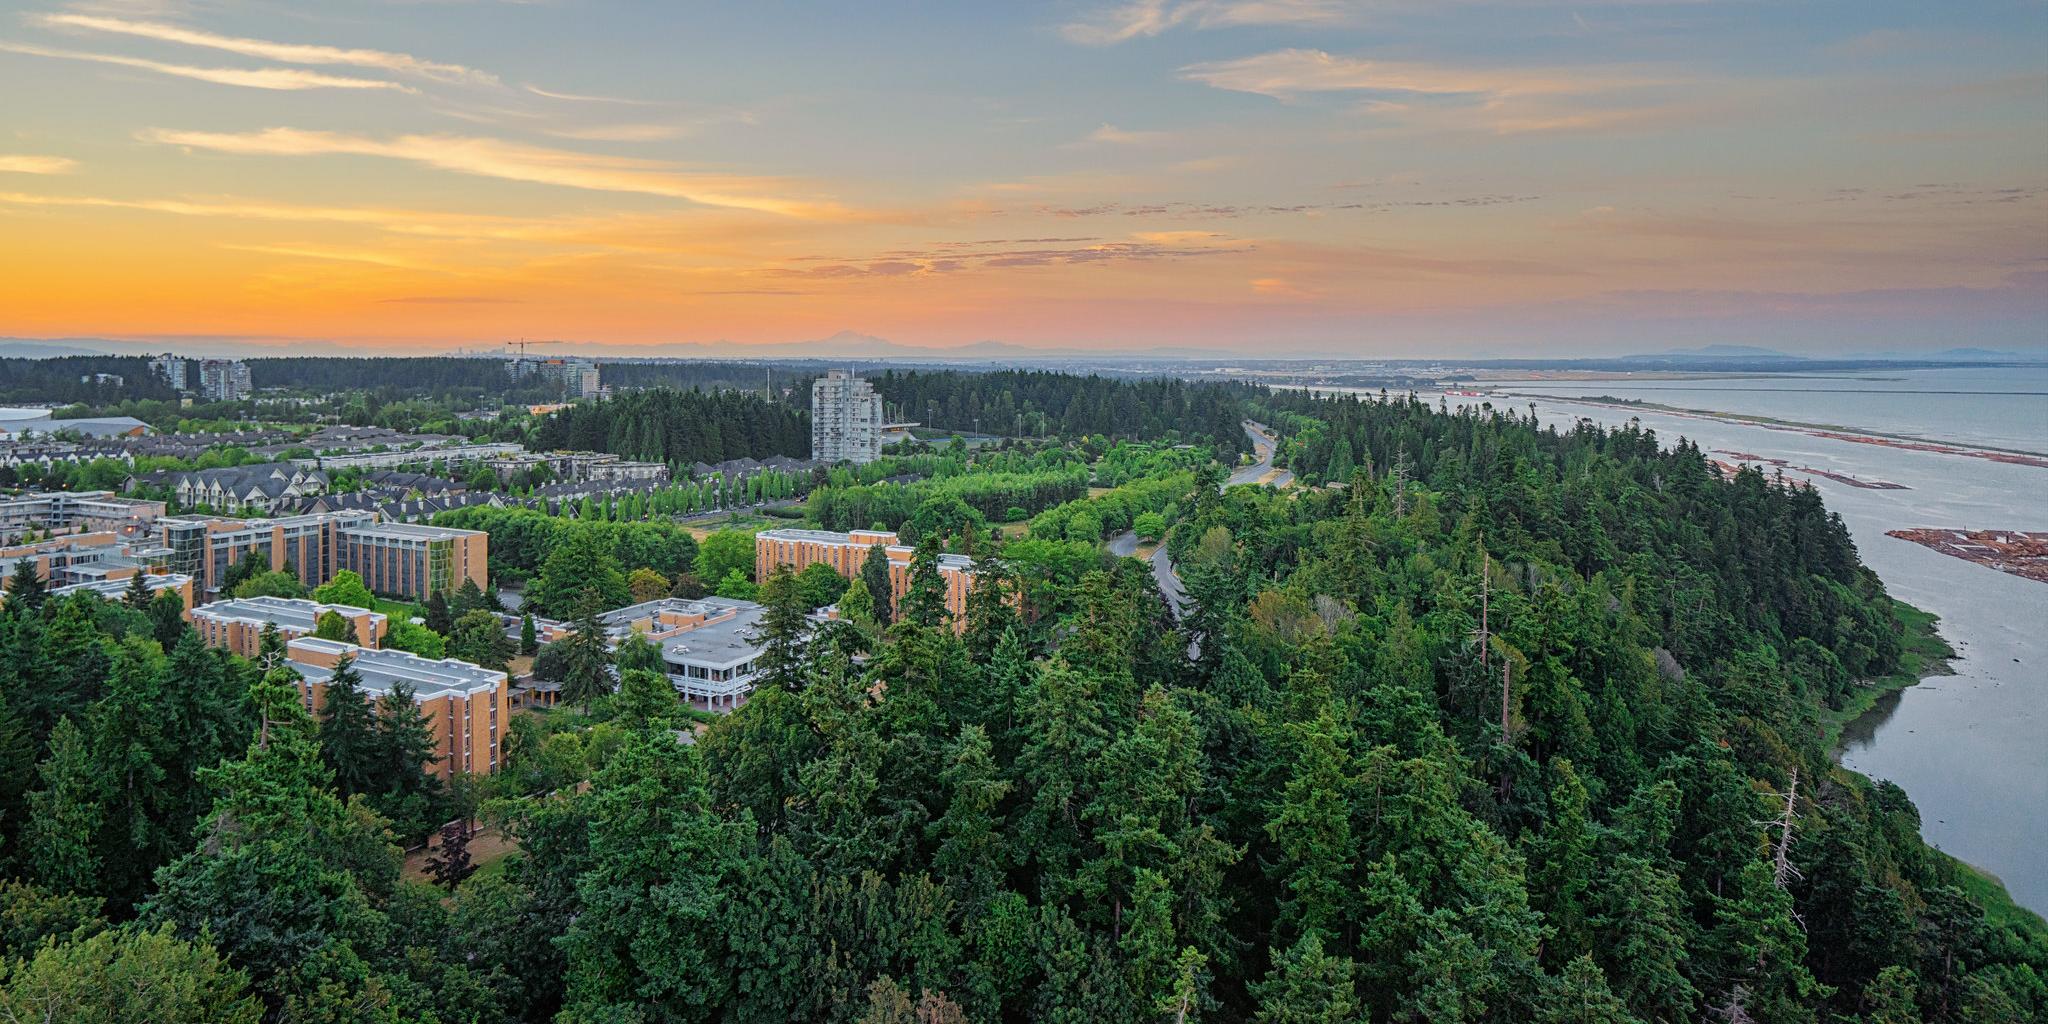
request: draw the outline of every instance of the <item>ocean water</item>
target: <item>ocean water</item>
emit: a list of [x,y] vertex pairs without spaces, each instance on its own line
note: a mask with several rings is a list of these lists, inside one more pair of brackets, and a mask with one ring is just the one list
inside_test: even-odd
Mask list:
[[1508,390],[1561,397],[1603,395],[1689,409],[1711,410],[1823,425],[1847,426],[1928,440],[2048,453],[2048,366],[1885,371],[1702,380],[1524,381],[1487,383]]
[[[2002,879],[2017,902],[2048,915],[2048,708],[2048,587],[1885,535],[1888,530],[1919,527],[2048,531],[2048,469],[1850,442],[1760,426],[1571,402],[1562,396],[1608,395],[1698,410],[1762,416],[2048,454],[2048,368],[1915,371],[1877,375],[1807,375],[1736,381],[1489,381],[1487,390],[1535,394],[1539,420],[1564,427],[1581,417],[1612,426],[1636,418],[1667,442],[1689,437],[1703,448],[1746,452],[1854,476],[1905,484],[1903,490],[1872,490],[1817,477],[1815,484],[1849,528],[1862,556],[1896,597],[1941,616],[1939,631],[1959,653],[1954,675],[1933,677],[1885,702],[1845,733],[1841,762],[1859,772],[1903,785],[1921,812],[1924,837],[1932,844]],[[1453,407],[1484,400],[1448,395]],[[1530,399],[1494,399],[1522,410]],[[1434,404],[1437,392],[1418,393]]]

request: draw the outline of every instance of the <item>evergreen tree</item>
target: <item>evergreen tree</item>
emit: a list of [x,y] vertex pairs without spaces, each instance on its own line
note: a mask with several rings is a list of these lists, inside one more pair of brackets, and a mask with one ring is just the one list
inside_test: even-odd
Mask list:
[[761,588],[760,600],[765,607],[759,627],[761,654],[758,664],[761,674],[761,685],[778,687],[793,692],[800,692],[806,684],[806,639],[810,631],[809,610],[794,575],[784,569],[777,570]]
[[158,874],[158,891],[142,914],[146,925],[170,924],[182,938],[209,935],[230,962],[247,971],[274,1014],[295,1000],[333,1001],[327,1012],[340,1010],[368,977],[368,962],[389,925],[373,905],[390,897],[400,869],[397,851],[382,842],[373,820],[365,820],[336,798],[291,672],[273,669],[250,693],[261,723],[245,757],[202,772],[202,778],[216,795],[212,811],[196,831],[197,847]]
[[596,699],[612,692],[615,684],[612,669],[613,658],[602,622],[598,618],[595,602],[586,601],[584,608],[577,618],[570,635],[557,643],[562,650],[562,700],[583,705],[586,715]]
[[381,755],[381,741],[376,713],[362,686],[362,679],[351,655],[345,655],[338,660],[326,685],[317,735],[321,757],[332,772],[338,794],[344,796],[379,793],[389,789],[392,776]]
[[130,582],[123,595],[123,602],[126,607],[138,611],[145,611],[153,598],[146,571],[138,569],[130,578]]
[[26,795],[36,779],[35,767],[36,743],[27,718],[16,709],[6,694],[9,688],[0,685],[0,852],[12,850],[26,815]]
[[24,557],[16,560],[11,573],[6,582],[6,593],[8,602],[33,611],[39,611],[47,598],[48,588],[38,569],[34,558]]
[[860,571],[860,578],[873,599],[876,623],[885,628],[895,621],[895,597],[889,560],[886,547],[878,542],[870,547]]
[[29,820],[22,836],[22,864],[35,883],[60,894],[97,894],[102,866],[99,853],[100,832],[104,825],[103,788],[100,767],[93,758],[88,738],[69,717],[59,721],[50,736],[48,757],[36,768],[43,787],[28,796]]
[[938,546],[935,540],[928,538],[917,547],[910,566],[908,587],[902,603],[902,619],[927,628],[941,628],[951,616],[946,604],[946,586],[938,567]]
[[147,611],[152,621],[153,635],[164,649],[171,650],[180,643],[188,625],[183,617],[185,609],[183,599],[175,589],[165,589],[155,594],[149,604]]
[[877,605],[863,578],[857,576],[847,584],[847,588],[835,604],[842,620],[870,631],[877,629],[879,625]]
[[489,602],[473,577],[465,576],[449,603],[449,613],[452,620],[459,620],[472,611],[489,609]]
[[449,635],[453,628],[453,615],[446,597],[441,591],[435,591],[429,594],[424,604],[423,623],[427,629],[445,637]]
[[1257,1024],[1347,1024],[1360,1019],[1350,961],[1326,952],[1320,933],[1311,931],[1286,951],[1275,950],[1267,979],[1251,987],[1259,1008],[1252,1019]]
[[618,692],[613,700],[614,720],[630,728],[642,729],[677,718],[684,708],[673,683],[662,673],[638,668],[626,668],[621,671]]
[[537,653],[539,646],[535,621],[531,613],[526,613],[521,615],[521,625],[519,643],[519,653],[526,656],[531,656]]
[[248,976],[226,964],[209,944],[178,939],[167,928],[145,929],[130,927],[109,930],[75,941],[54,943],[38,949],[0,987],[0,1019],[20,1021],[63,1021],[72,1024],[257,1024],[262,1018],[262,1003],[247,994]]
[[377,701],[378,719],[378,751],[383,762],[383,780],[388,788],[408,793],[425,793],[439,788],[431,769],[440,760],[431,728],[420,711],[411,686],[399,680]]

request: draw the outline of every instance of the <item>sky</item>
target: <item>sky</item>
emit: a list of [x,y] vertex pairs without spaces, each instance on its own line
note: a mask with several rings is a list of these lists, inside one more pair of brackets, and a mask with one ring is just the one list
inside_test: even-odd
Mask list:
[[1168,346],[1261,355],[1565,357],[1741,343],[1812,355],[1973,347],[2048,351],[2048,2],[1858,0],[1095,0],[931,3],[405,0],[0,0],[0,337],[162,340],[167,348],[241,338],[301,351],[426,352],[536,338],[687,356],[690,342],[789,343],[851,330],[921,347],[979,342],[1126,351]]

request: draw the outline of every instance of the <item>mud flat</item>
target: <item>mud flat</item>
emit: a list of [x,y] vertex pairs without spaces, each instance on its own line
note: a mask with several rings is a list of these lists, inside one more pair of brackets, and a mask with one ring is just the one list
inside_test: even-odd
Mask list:
[[[1761,463],[1825,478],[1840,483],[1859,488],[1877,490],[1910,490],[1906,485],[1884,480],[1866,479],[1843,473],[1790,463],[1785,459],[1771,458],[1744,452],[1715,449],[1715,453],[1726,455],[1740,462]],[[1712,460],[1717,467],[1721,467],[1724,476],[1732,476],[1728,463],[1721,460]]]
[[1936,529],[1923,528],[1886,531],[1888,536],[1910,541],[1948,555],[2037,582],[2048,583],[2048,532]]

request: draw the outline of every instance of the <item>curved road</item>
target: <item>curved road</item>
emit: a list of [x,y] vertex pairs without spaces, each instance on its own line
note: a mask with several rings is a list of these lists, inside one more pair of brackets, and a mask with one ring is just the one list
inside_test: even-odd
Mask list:
[[[1272,462],[1277,446],[1277,437],[1265,425],[1246,420],[1243,425],[1246,435],[1253,445],[1256,459],[1254,463],[1234,471],[1225,482],[1224,487],[1257,483],[1262,476],[1275,471]],[[1290,471],[1281,470],[1270,483],[1274,486],[1283,486],[1293,481],[1293,476]]]
[[[1277,445],[1277,437],[1264,425],[1245,420],[1244,429],[1254,447],[1257,460],[1254,464],[1238,469],[1223,483],[1223,487],[1254,484],[1269,473],[1275,473],[1272,461]],[[1183,619],[1190,603],[1184,586],[1174,569],[1165,544],[1161,543],[1153,552],[1150,561],[1155,582],[1176,621]],[[1115,557],[1130,557],[1135,555],[1138,542],[1134,532],[1126,530],[1110,538],[1108,542],[1108,551]],[[1292,482],[1292,473],[1281,469],[1268,486],[1283,486]]]

